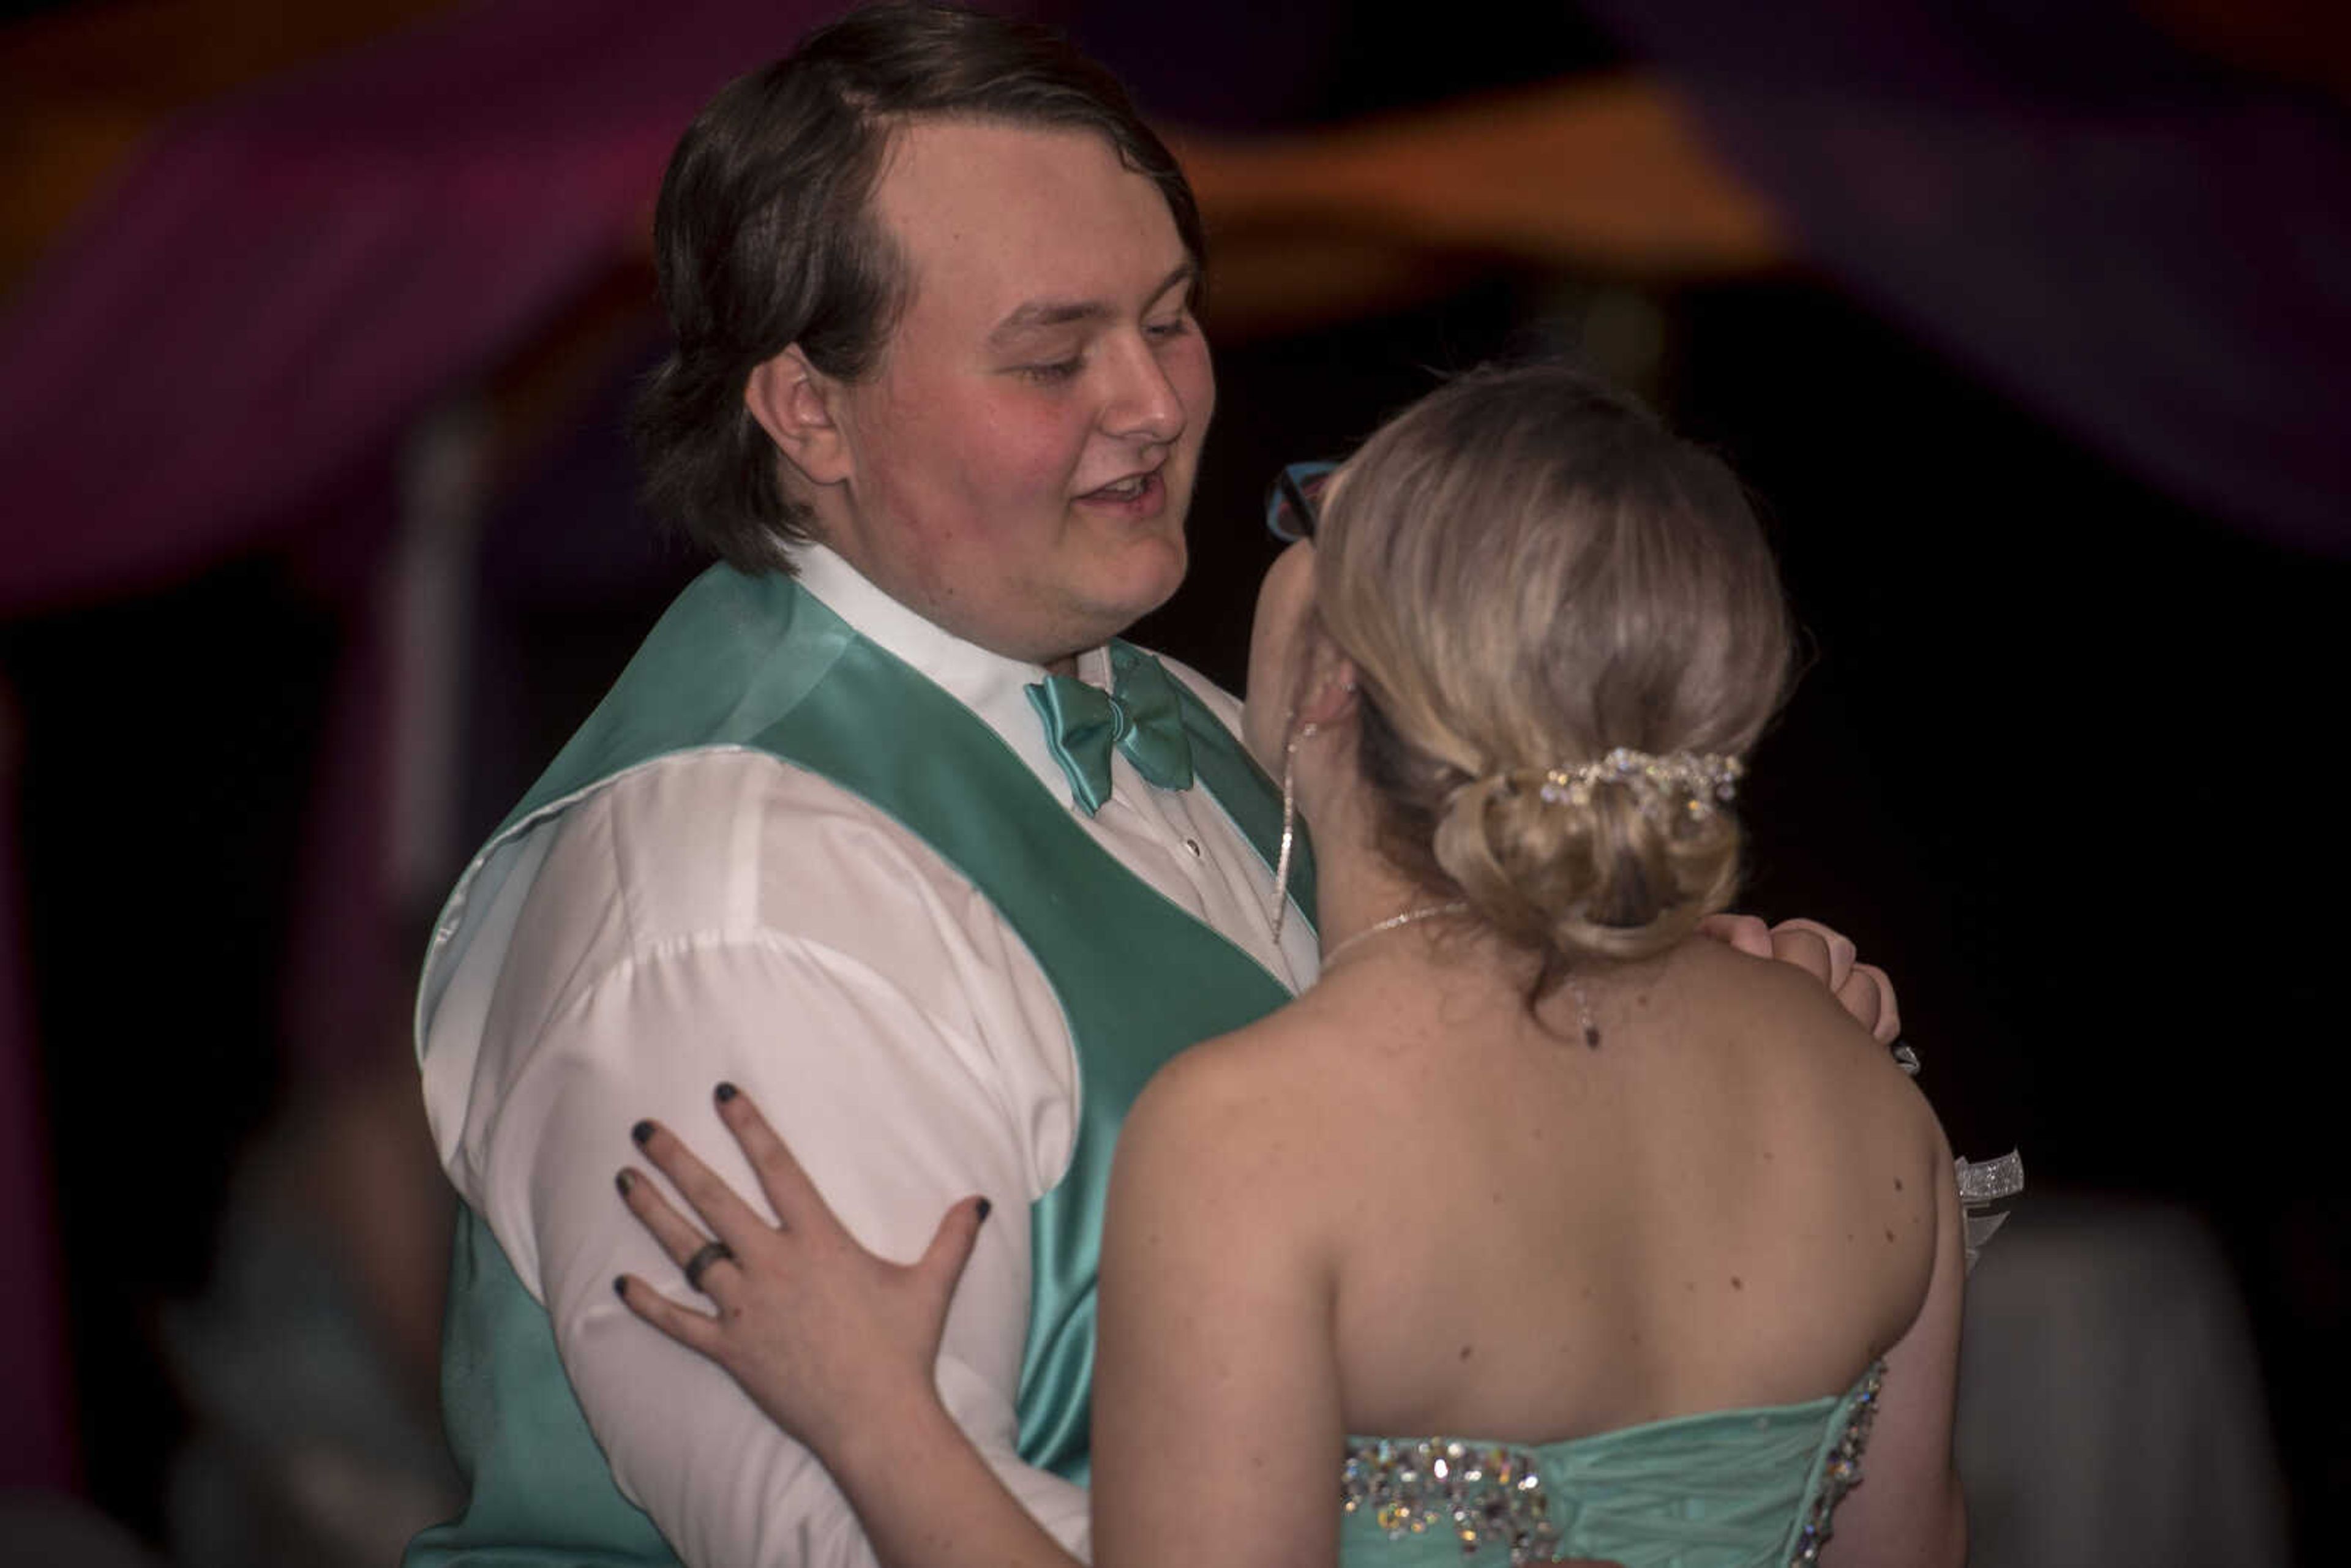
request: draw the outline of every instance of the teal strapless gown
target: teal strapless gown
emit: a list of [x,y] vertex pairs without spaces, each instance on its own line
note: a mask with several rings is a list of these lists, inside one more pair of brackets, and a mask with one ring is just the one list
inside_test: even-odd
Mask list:
[[1846,1394],[1795,1405],[1693,1415],[1559,1443],[1525,1447],[1447,1438],[1351,1438],[1343,1473],[1340,1560],[1344,1568],[1502,1568],[1576,1557],[1614,1560],[1628,1568],[1754,1568],[1815,1562],[1837,1501],[1859,1479],[1861,1456],[1884,1375],[1878,1363]]

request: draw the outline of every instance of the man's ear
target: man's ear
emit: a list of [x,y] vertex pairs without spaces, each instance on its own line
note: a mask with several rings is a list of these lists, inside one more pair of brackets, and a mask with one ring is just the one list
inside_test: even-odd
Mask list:
[[810,483],[820,486],[839,485],[852,476],[852,455],[837,417],[839,384],[814,369],[795,343],[753,369],[744,389],[746,407],[792,466]]

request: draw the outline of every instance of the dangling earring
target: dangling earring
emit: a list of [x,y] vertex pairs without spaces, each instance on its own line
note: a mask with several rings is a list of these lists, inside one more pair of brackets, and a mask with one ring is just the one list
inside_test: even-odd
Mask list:
[[1320,733],[1321,727],[1311,720],[1292,725],[1286,740],[1283,774],[1281,781],[1282,813],[1271,916],[1272,936],[1278,944],[1284,925],[1289,903],[1287,890],[1293,852],[1296,818],[1295,804],[1295,766],[1301,742]]

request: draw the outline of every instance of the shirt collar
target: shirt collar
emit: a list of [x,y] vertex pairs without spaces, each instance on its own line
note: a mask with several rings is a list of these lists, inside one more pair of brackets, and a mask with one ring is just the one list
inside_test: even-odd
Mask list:
[[[795,545],[791,553],[799,584],[856,632],[934,683],[992,728],[1052,793],[1066,800],[1071,792],[1066,775],[1047,748],[1041,725],[1026,696],[1026,686],[1044,680],[1049,673],[1040,665],[998,654],[954,635],[883,592],[831,548],[810,541]],[[1081,653],[1076,663],[1079,679],[1107,690],[1113,683],[1106,645]]]

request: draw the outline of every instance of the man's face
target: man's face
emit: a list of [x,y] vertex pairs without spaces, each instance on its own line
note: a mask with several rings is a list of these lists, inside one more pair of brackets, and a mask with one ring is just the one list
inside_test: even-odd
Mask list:
[[910,299],[874,376],[841,390],[834,408],[850,458],[848,479],[815,497],[821,535],[883,590],[946,630],[999,653],[1049,664],[1100,643],[1165,601],[1180,583],[1187,559],[1183,524],[1215,395],[1207,350],[1190,311],[1195,269],[1156,186],[1123,167],[1108,141],[1092,133],[940,120],[915,123],[897,135],[874,201],[910,269]]

